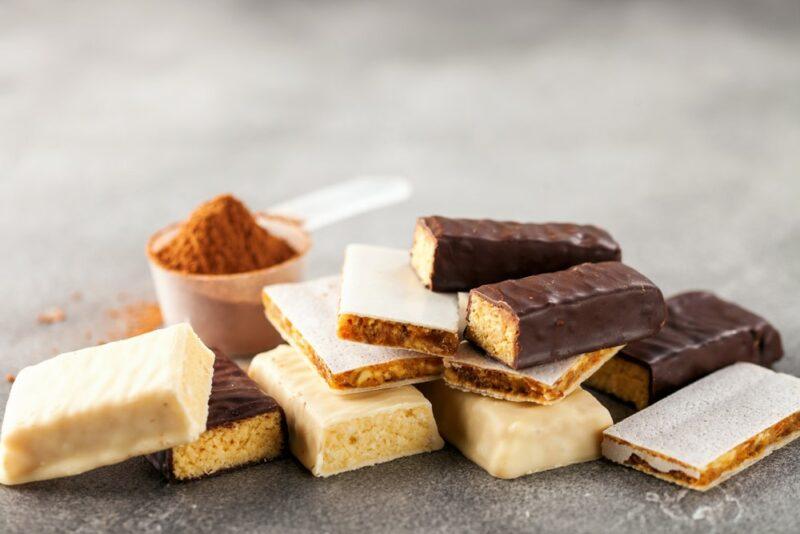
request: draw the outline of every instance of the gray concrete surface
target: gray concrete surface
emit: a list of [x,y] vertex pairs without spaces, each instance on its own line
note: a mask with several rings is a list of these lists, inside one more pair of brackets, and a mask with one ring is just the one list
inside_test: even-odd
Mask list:
[[[154,298],[142,249],[148,234],[217,192],[232,191],[257,208],[359,173],[405,173],[417,188],[412,201],[317,232],[310,274],[337,270],[345,244],[355,241],[403,246],[409,243],[414,216],[427,213],[591,222],[608,227],[623,245],[626,258],[669,292],[706,287],[765,314],[782,330],[788,355],[777,368],[800,376],[800,5],[796,1],[636,2],[632,1],[436,2],[409,0],[392,2],[0,2],[0,360],[3,374],[103,337],[112,323],[105,310],[133,301]],[[496,481],[451,449],[317,481],[290,458],[189,485],[168,486],[139,458],[75,478],[0,490],[0,532],[111,531],[319,532],[361,531],[700,532],[797,532],[800,528],[800,445],[794,443],[708,494],[692,493],[601,460],[511,481]],[[53,304],[65,308],[69,319],[53,326],[37,325],[36,314]],[[10,385],[0,384],[0,406],[4,406]]]

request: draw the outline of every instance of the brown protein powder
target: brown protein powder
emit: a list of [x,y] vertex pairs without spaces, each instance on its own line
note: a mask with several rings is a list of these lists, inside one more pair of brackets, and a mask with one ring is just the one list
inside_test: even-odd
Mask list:
[[282,239],[272,235],[259,225],[244,204],[229,193],[217,197],[199,206],[182,225],[173,240],[155,254],[158,260],[167,268],[193,274],[232,274],[262,269],[284,262],[297,253]]

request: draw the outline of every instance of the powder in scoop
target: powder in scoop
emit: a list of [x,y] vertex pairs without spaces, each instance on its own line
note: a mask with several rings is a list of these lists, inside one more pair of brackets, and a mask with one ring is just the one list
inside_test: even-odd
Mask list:
[[260,226],[243,203],[231,195],[221,195],[199,206],[182,225],[174,239],[156,253],[158,260],[165,266],[171,269],[194,274],[230,274],[262,269],[286,261],[296,253],[283,239],[273,236]]

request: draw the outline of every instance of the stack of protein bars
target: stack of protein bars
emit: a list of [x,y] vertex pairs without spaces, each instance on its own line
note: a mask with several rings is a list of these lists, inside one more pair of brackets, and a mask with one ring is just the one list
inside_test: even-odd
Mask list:
[[[432,405],[441,434],[468,457],[497,477],[512,478],[546,469],[594,459],[600,456],[600,433],[612,424],[608,411],[579,385],[629,341],[655,334],[665,320],[665,306],[660,292],[647,278],[621,263],[619,245],[601,228],[568,224],[531,224],[429,217],[418,220],[410,259],[408,251],[352,244],[346,250],[342,275],[302,283],[268,286],[263,290],[267,316],[297,352],[283,347],[254,359],[249,374],[286,409],[292,449],[315,474],[328,474],[432,448],[433,440],[421,437],[410,452],[392,447],[381,453],[384,444],[415,443],[409,424],[424,426],[421,416],[387,419],[385,424],[368,424],[376,436],[354,427],[341,430],[331,445],[323,444],[305,411],[330,412],[322,400],[346,407],[369,391],[375,403],[410,383],[429,382],[420,388]],[[304,394],[314,370],[320,379],[318,395],[310,401]],[[363,458],[362,450],[381,455]],[[335,447],[350,449],[342,452],[327,449]],[[467,341],[462,340],[465,319]],[[303,380],[293,376],[303,370]],[[332,468],[324,465],[330,455]]]
[[[317,475],[327,475],[441,446],[429,415],[429,404],[407,385],[416,383],[432,405],[439,432],[464,454],[494,476],[509,478],[598,458],[602,451],[612,460],[696,489],[706,489],[797,436],[800,380],[737,361],[769,365],[783,354],[778,334],[764,319],[705,292],[685,293],[665,302],[659,289],[643,275],[621,263],[621,249],[608,233],[596,227],[571,224],[536,224],[427,217],[418,220],[411,252],[363,245],[348,246],[341,275],[301,283],[266,287],[263,295],[267,316],[290,344],[255,358],[249,374],[286,409],[292,451]],[[584,382],[640,408],[699,379],[735,363],[614,427],[608,411],[579,385]],[[756,402],[745,393],[766,385],[770,396]],[[391,397],[403,393],[403,404]]]

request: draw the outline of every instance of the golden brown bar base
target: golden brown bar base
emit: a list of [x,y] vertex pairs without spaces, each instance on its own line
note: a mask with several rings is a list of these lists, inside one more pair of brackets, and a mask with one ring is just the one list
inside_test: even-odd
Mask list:
[[476,393],[498,399],[519,402],[530,402],[545,405],[556,403],[571,393],[595,370],[613,357],[623,347],[619,346],[600,350],[585,354],[552,385],[537,381],[530,377],[517,373],[485,368],[471,365],[448,358],[444,363],[444,381],[450,386],[463,391]]
[[[732,449],[707,466],[701,473],[700,478],[694,478],[678,470],[666,472],[659,471],[650,466],[643,458],[634,453],[623,464],[663,480],[695,490],[702,491],[707,491],[781,447],[800,437],[800,413],[795,413]],[[680,463],[665,455],[654,451],[643,449],[625,441],[606,435],[604,439],[611,440],[644,453],[675,463]]]
[[458,334],[419,326],[347,314],[339,314],[338,319],[337,335],[342,339],[374,345],[407,349],[434,355],[445,356],[455,354],[459,344]]
[[193,443],[172,448],[172,477],[176,480],[191,480],[246,465],[273,459],[280,455],[284,447],[285,439],[281,412],[277,410],[207,430]]
[[262,293],[262,298],[267,318],[281,334],[285,340],[299,350],[308,358],[328,384],[330,388],[342,391],[379,387],[385,384],[430,377],[439,377],[442,372],[442,361],[440,357],[434,356],[396,361],[378,365],[370,365],[344,373],[334,374],[318,356],[311,346],[272,302],[266,294]]
[[518,351],[519,323],[515,316],[509,311],[503,308],[492,304],[473,292],[470,294],[467,315],[467,325],[465,333],[465,337],[483,349],[490,356],[504,363],[510,367],[514,366]]
[[588,378],[586,386],[610,395],[624,402],[634,405],[639,411],[650,405],[650,373],[648,369],[621,357],[614,357],[603,365],[600,369]]
[[411,264],[423,284],[426,288],[430,289],[432,284],[432,279],[437,241],[429,229],[423,224],[418,223],[415,228],[411,253]]

